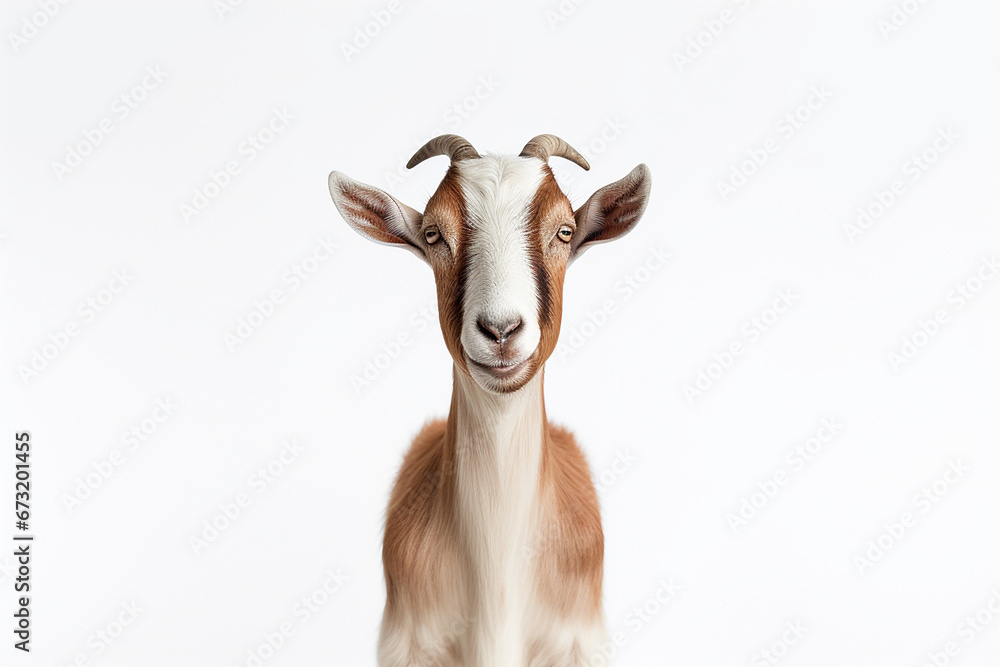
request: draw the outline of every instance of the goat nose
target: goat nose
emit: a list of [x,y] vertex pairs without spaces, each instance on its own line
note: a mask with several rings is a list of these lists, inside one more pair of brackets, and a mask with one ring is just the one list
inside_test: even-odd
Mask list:
[[503,344],[522,326],[522,320],[519,318],[506,320],[502,322],[494,322],[481,317],[477,319],[477,325],[481,333],[492,341]]

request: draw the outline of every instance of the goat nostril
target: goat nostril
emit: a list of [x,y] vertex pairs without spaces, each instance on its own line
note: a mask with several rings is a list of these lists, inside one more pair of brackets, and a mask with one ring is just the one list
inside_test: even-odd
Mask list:
[[480,332],[487,338],[493,340],[499,340],[500,336],[492,325],[492,324],[482,319],[477,319],[477,326]]
[[515,320],[515,321],[508,323],[504,329],[501,334],[501,338],[504,339],[509,338],[512,334],[516,332],[522,324],[522,320],[520,319]]
[[499,324],[480,318],[477,321],[477,326],[480,332],[486,337],[491,340],[502,344],[521,327],[523,322],[520,318],[515,320],[510,320]]

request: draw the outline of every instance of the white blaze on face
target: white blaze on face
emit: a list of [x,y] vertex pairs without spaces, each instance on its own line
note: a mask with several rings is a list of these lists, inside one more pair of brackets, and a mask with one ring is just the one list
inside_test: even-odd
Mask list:
[[464,197],[469,228],[466,242],[467,266],[461,339],[464,350],[474,361],[489,365],[496,361],[496,356],[488,338],[478,329],[478,319],[499,323],[519,320],[523,323],[509,343],[508,359],[518,362],[528,358],[538,346],[541,334],[538,319],[538,293],[530,255],[531,231],[528,227],[531,206],[543,178],[543,162],[537,159],[506,156],[485,156],[480,159],[462,161],[456,164]]

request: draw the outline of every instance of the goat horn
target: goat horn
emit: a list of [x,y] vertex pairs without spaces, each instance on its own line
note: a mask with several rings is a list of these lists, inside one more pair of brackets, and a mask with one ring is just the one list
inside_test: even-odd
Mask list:
[[460,160],[480,158],[480,154],[476,150],[465,138],[453,134],[445,134],[431,139],[412,156],[406,166],[409,169],[429,158],[440,155],[448,155],[452,162]]
[[543,134],[535,137],[526,144],[519,155],[523,157],[537,157],[547,162],[549,157],[556,156],[564,158],[573,162],[586,170],[591,169],[588,161],[577,151],[562,139],[551,134]]

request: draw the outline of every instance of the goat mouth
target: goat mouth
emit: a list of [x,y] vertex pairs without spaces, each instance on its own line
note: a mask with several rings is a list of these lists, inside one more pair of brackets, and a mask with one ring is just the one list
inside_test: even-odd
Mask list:
[[466,359],[468,364],[498,380],[508,380],[514,377],[527,366],[531,358],[530,356],[519,362],[514,363],[510,362],[496,362],[488,364],[481,363],[473,359],[466,353]]

